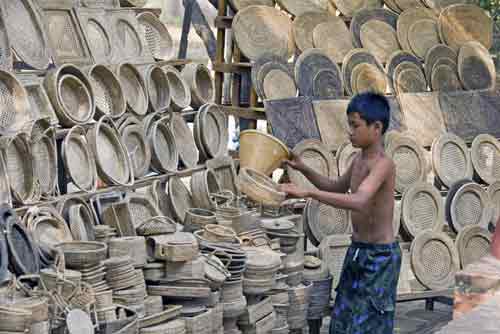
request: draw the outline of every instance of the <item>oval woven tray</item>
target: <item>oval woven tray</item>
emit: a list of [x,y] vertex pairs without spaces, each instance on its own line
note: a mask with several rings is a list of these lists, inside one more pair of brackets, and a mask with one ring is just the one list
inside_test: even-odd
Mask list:
[[500,142],[494,137],[487,134],[481,134],[474,138],[470,151],[472,163],[477,178],[488,184],[490,184],[500,180]]
[[473,175],[473,171],[470,154],[465,142],[459,137],[451,133],[446,133],[435,139],[431,148],[433,172],[442,184],[449,188],[454,183],[462,179],[471,179]]
[[171,106],[174,111],[180,111],[190,106],[192,98],[190,88],[186,82],[183,78],[180,72],[173,66],[168,65],[161,68],[165,71],[167,76],[170,87],[171,102]]
[[475,262],[490,253],[490,245],[492,237],[488,230],[478,226],[468,226],[461,230],[457,237],[455,242],[458,252],[460,260],[461,268],[465,269],[466,266]]
[[122,63],[114,66],[114,71],[118,78],[122,86],[123,91],[127,101],[127,110],[138,116],[144,116],[147,112],[149,100],[146,84],[141,74],[135,66],[129,63]]
[[229,136],[228,127],[228,120],[225,114],[220,110],[218,106],[214,104],[209,104],[203,111],[200,116],[200,121],[199,128],[201,136],[201,141],[208,156],[212,158],[225,155],[227,151],[227,145]]
[[31,121],[30,104],[27,91],[19,80],[12,74],[8,72],[0,70],[0,96],[3,102],[3,107],[0,113],[0,134],[12,134],[20,131]]
[[336,208],[313,200],[309,200],[306,205],[306,208],[304,212],[305,224],[309,233],[311,238],[310,239],[313,244],[317,246],[322,242],[322,240],[331,235],[346,234],[350,234],[352,229],[351,224],[351,215],[349,211]]
[[121,129],[121,135],[122,141],[126,148],[132,164],[134,172],[134,177],[139,178],[147,174],[151,161],[151,150],[143,131],[143,127],[138,124],[131,124]]
[[121,117],[127,111],[127,102],[120,82],[118,78],[110,69],[103,65],[95,65],[89,68],[88,73],[93,89],[96,105],[96,116],[99,118],[105,115],[115,118]]
[[203,105],[207,103],[213,103],[215,99],[215,85],[214,80],[209,69],[203,64],[192,63],[186,65],[183,69],[181,73],[182,76],[190,88],[191,94],[192,99],[191,104],[194,109],[199,109]]
[[173,172],[177,171],[179,159],[179,155],[176,140],[169,126],[165,122],[163,119],[158,121],[154,122],[148,135],[149,139],[149,143],[152,153],[152,168],[160,172]]
[[58,174],[57,152],[53,138],[46,135],[40,135],[36,141],[32,141],[31,148],[36,178],[42,194],[47,195],[52,194],[56,187]]
[[147,65],[141,68],[144,78],[147,90],[149,97],[149,104],[152,110],[156,112],[162,112],[168,109],[171,103],[171,99],[170,84],[166,74],[160,66],[154,64],[152,65]]
[[326,50],[327,54],[338,64],[342,63],[345,56],[354,48],[350,32],[345,22],[340,17],[332,16],[328,21],[318,24],[313,31],[313,41],[314,47]]
[[192,132],[184,118],[180,115],[174,114],[169,124],[173,135],[176,141],[179,153],[179,157],[184,167],[188,168],[192,168],[196,166],[198,162],[199,158],[199,153],[196,147],[196,144]]

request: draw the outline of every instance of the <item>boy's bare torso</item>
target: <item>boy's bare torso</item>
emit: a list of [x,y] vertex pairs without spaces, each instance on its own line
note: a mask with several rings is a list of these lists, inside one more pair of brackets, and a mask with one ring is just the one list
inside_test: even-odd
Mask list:
[[[351,211],[353,230],[353,241],[378,244],[394,243],[393,219],[394,201],[394,194],[393,192],[395,180],[395,174],[391,173],[390,177],[385,180],[366,208],[362,211]],[[351,192],[356,192],[363,181],[368,175],[371,169],[379,159],[389,159],[382,153],[373,158],[363,158],[362,154],[358,154],[353,162],[350,183]]]

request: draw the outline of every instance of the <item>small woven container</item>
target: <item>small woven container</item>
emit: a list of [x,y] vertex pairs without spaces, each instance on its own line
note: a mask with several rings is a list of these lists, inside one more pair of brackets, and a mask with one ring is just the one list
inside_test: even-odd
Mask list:
[[136,230],[139,235],[146,236],[160,235],[164,234],[175,233],[177,229],[176,223],[171,219],[167,217],[163,216],[156,216],[158,217],[153,217],[145,221],[138,226]]
[[146,242],[144,237],[140,236],[136,237],[129,237],[115,238],[111,239],[108,243],[109,251],[109,256],[111,257],[130,256],[135,267],[143,267],[147,262]]
[[142,68],[143,75],[148,93],[149,97],[149,104],[151,108],[154,112],[163,112],[167,110],[171,103],[170,86],[166,73],[162,70],[160,66],[154,64],[148,65]]
[[120,63],[113,68],[113,69],[119,80],[122,86],[123,92],[127,102],[127,110],[138,116],[143,116],[147,113],[149,100],[145,81],[138,69],[133,65],[129,63]]
[[7,332],[23,332],[30,329],[32,321],[32,312],[24,309],[20,309],[9,307],[4,306],[0,306],[0,331]]
[[226,242],[233,243],[236,238],[236,233],[230,228],[212,224],[204,226],[204,230],[203,237],[207,240],[215,242]]
[[265,175],[257,171],[247,168],[241,168],[239,176],[239,186],[242,192],[246,194],[251,199],[256,202],[264,204],[273,207],[278,207],[286,198],[285,194],[279,191],[278,186],[274,181]]
[[152,154],[152,168],[159,172],[173,172],[177,171],[179,156],[176,143],[176,140],[167,124],[160,120],[153,123],[152,127],[148,135],[148,139]]
[[199,109],[203,105],[207,103],[213,103],[215,99],[215,85],[214,80],[209,70],[206,66],[202,64],[190,63],[185,66],[181,72],[182,76],[190,88],[192,100],[190,105],[195,109]]
[[168,64],[167,66],[161,67],[167,75],[168,80],[170,84],[171,106],[174,111],[180,111],[190,106],[191,102],[191,92],[189,87],[178,70]]
[[194,173],[191,177],[191,191],[193,199],[195,206],[205,209],[215,209],[216,205],[215,201],[212,198],[212,194],[216,194],[220,192],[221,188],[218,180],[214,172],[210,168],[202,171]]
[[87,242],[73,241],[75,242],[61,243],[55,247],[61,249],[64,255],[66,266],[70,268],[80,269],[94,266],[98,264],[107,257],[107,252],[108,248],[105,243],[95,242]]
[[117,76],[107,67],[103,65],[97,64],[92,66],[88,70],[88,76],[93,89],[96,106],[96,114],[97,118],[106,115],[115,118],[119,118],[126,112],[127,108],[126,99],[120,82]]
[[184,223],[184,231],[189,232],[193,232],[197,230],[203,229],[204,226],[210,224],[214,224],[217,222],[217,218],[215,214],[211,211],[203,209],[195,208],[189,208],[186,212]]
[[165,25],[153,14],[149,12],[145,12],[138,15],[137,18],[147,46],[155,59],[160,60],[168,60],[174,58],[174,44],[172,38]]

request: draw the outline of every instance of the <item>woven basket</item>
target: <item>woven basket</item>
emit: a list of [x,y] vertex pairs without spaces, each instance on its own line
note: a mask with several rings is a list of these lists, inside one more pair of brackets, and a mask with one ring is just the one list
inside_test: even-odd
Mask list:
[[174,137],[176,141],[180,160],[183,166],[187,168],[192,168],[196,167],[199,159],[199,155],[193,135],[187,123],[181,115],[173,114],[170,123],[170,128]]
[[12,137],[4,137],[0,139],[0,145],[6,164],[6,170],[13,198],[17,202],[21,203],[30,202],[35,196],[35,167],[32,159],[26,159],[27,157],[31,157],[32,155],[31,149],[26,137],[20,134]]
[[126,200],[128,201],[128,205],[130,212],[131,218],[135,229],[145,222],[155,217],[161,216],[157,207],[146,197],[141,195],[135,194],[131,194],[127,194]]
[[57,185],[58,169],[57,152],[53,138],[46,135],[40,135],[36,140],[31,142],[31,150],[35,171],[35,175],[42,194],[49,195],[53,193]]
[[63,165],[66,172],[69,176],[75,186],[84,191],[91,192],[95,190],[97,186],[97,178],[96,163],[88,142],[84,128],[75,125],[68,133],[63,141],[62,152]]
[[236,238],[236,233],[230,228],[213,224],[209,224],[204,226],[204,230],[203,237],[207,240],[214,242],[227,242],[232,243]]
[[457,188],[450,190],[446,202],[446,213],[449,217],[449,221],[453,230],[457,233],[467,226],[475,225],[486,228],[490,222],[493,211],[488,193],[480,185],[470,182],[465,182]]
[[492,236],[487,230],[478,226],[467,226],[459,233],[455,242],[458,252],[460,260],[461,268],[465,269],[467,265],[477,262],[480,259],[490,253],[490,247]]
[[4,306],[0,306],[0,321],[1,319],[0,331],[7,332],[20,332],[29,331],[32,321],[32,312],[27,310]]
[[40,268],[40,263],[39,261],[37,244],[32,239],[25,227],[17,222],[17,217],[15,216],[6,219],[6,224],[4,228],[5,239],[8,252],[9,269],[17,276],[21,275],[34,274],[38,272]]
[[280,206],[282,202],[286,199],[286,195],[278,190],[278,185],[272,181],[273,180],[261,173],[252,169],[246,168],[241,168],[239,176],[239,186],[242,192],[246,194],[251,200],[270,206]]
[[68,211],[68,217],[67,221],[70,227],[74,240],[81,241],[95,241],[94,223],[95,225],[94,217],[88,206],[85,204],[75,204],[70,207]]
[[136,67],[129,63],[120,63],[114,67],[114,71],[118,78],[122,86],[123,92],[127,102],[127,110],[138,116],[144,116],[147,112],[149,100],[145,81],[143,77]]
[[121,117],[127,110],[126,98],[120,82],[117,76],[106,66],[97,64],[90,67],[87,72],[93,89],[96,106],[96,117],[99,118],[105,115],[115,118]]
[[121,141],[119,134],[111,119],[107,116],[103,116],[87,133],[87,138],[95,156],[98,174],[101,179],[108,184],[129,185],[133,184],[134,180],[134,175],[131,161],[126,148]]
[[192,98],[191,105],[193,108],[198,109],[203,105],[207,103],[213,103],[215,99],[215,85],[214,80],[209,69],[205,65],[201,64],[192,63],[186,65],[181,72],[182,76],[190,88]]
[[172,38],[166,26],[153,14],[145,11],[137,16],[141,31],[144,37],[146,44],[154,58],[158,60],[171,60],[174,56],[174,46]]
[[171,106],[174,111],[180,111],[190,106],[191,102],[191,92],[189,87],[178,70],[168,64],[167,66],[162,67],[166,74],[170,85],[171,102]]
[[11,207],[12,203],[11,191],[10,182],[8,176],[8,172],[6,163],[3,155],[1,153],[0,155],[0,203],[10,205]]
[[225,155],[227,151],[227,146],[229,135],[227,125],[228,120],[226,116],[216,104],[210,104],[201,112],[199,122],[200,120],[199,128],[201,136],[201,141],[208,156],[208,157],[213,158]]
[[32,121],[30,114],[30,102],[28,98],[28,94],[26,90],[18,79],[10,73],[0,70],[0,89],[1,93],[0,96],[2,99],[4,107],[0,113],[0,133],[5,134],[20,131],[28,122]]
[[22,309],[32,313],[32,319],[33,323],[44,322],[49,319],[49,301],[47,297],[43,297],[34,296],[30,297],[15,298],[11,306],[16,309]]
[[197,207],[210,210],[211,209],[215,209],[216,203],[212,198],[212,194],[218,194],[221,190],[219,182],[214,172],[210,168],[202,171],[194,173],[191,177],[191,192],[193,200],[194,205]]
[[145,238],[141,236],[135,237],[129,237],[115,238],[111,239],[108,243],[110,257],[125,256],[129,256],[132,260],[135,267],[143,267],[147,262],[147,258],[146,245]]
[[147,174],[151,161],[151,150],[141,125],[137,124],[130,124],[122,128],[120,132],[123,143],[127,149],[128,154],[132,163],[135,178],[140,178]]
[[500,179],[500,143],[495,137],[486,134],[482,134],[475,137],[472,143],[470,154],[471,154],[472,163],[475,172],[476,178],[488,184],[492,184]]
[[151,64],[153,65],[147,65],[141,68],[149,97],[149,102],[151,109],[155,112],[163,112],[167,110],[171,103],[170,84],[166,74],[159,65]]
[[151,256],[158,260],[174,262],[184,262],[193,260],[199,254],[198,243],[195,237],[191,233],[175,232],[177,233],[158,236],[148,237],[146,242],[149,254]]
[[352,231],[351,220],[351,216],[350,211],[337,208],[322,203],[318,201],[309,200],[304,211],[306,231],[310,240],[317,246],[321,243],[323,239],[331,235],[338,234],[348,234]]
[[288,158],[290,153],[287,147],[280,141],[276,138],[270,135],[254,130],[245,130],[240,135],[240,168],[250,168],[266,175],[268,175],[281,165],[283,160]]
[[87,75],[74,65],[66,64],[49,71],[45,77],[44,84],[48,95],[59,119],[60,124],[69,127],[89,122],[93,118],[95,111],[95,101],[92,86]]
[[184,231],[189,232],[193,232],[202,229],[206,225],[211,224],[215,224],[217,221],[216,215],[211,211],[203,209],[195,208],[191,208],[186,211],[184,223]]
[[168,184],[168,193],[169,205],[171,210],[173,214],[176,218],[178,222],[184,222],[186,215],[187,210],[194,207],[193,199],[190,191],[184,183],[179,177],[174,176],[169,179]]
[[153,217],[149,220],[145,221],[136,229],[138,234],[143,236],[162,235],[162,234],[175,233],[177,229],[176,224],[174,221],[167,217],[161,216]]
[[159,172],[173,172],[177,171],[179,156],[176,140],[168,125],[161,121],[155,121],[153,124],[149,134],[148,133],[149,142],[152,152],[152,168]]
[[488,194],[491,201],[491,203],[493,210],[493,215],[491,221],[493,222],[497,222],[500,217],[500,182],[495,182],[488,187]]
[[64,255],[65,263],[68,268],[81,269],[98,265],[102,261],[107,258],[107,246],[105,243],[95,242],[85,242],[76,241],[72,242],[62,243],[55,246],[60,249],[61,249]]

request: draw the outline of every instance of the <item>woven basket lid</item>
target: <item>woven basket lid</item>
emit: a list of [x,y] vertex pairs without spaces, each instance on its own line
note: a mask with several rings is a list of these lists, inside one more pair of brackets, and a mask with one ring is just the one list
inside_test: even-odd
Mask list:
[[423,92],[427,91],[427,82],[422,68],[416,65],[412,62],[402,62],[394,69],[393,78],[394,87],[396,94],[407,93],[414,93]]
[[429,79],[432,75],[432,71],[434,66],[438,60],[443,58],[448,59],[456,64],[458,59],[458,56],[456,52],[448,46],[444,44],[437,44],[428,50],[425,56],[424,62],[425,64],[425,75],[430,85]]
[[198,108],[207,103],[213,103],[215,100],[215,86],[214,79],[209,69],[203,64],[195,63],[191,63],[184,66],[181,74],[187,84],[190,88],[192,100],[191,105],[194,109]]
[[317,246],[327,237],[331,235],[350,234],[352,229],[351,224],[351,215],[349,210],[345,210],[330,206],[315,200],[308,200],[305,212],[305,223],[311,235],[310,241],[316,246]]
[[403,195],[401,203],[401,208],[402,226],[407,234],[411,237],[416,237],[421,231],[428,230],[437,231],[441,229],[444,221],[444,204],[440,193],[433,185],[423,182],[418,182],[406,189]]
[[51,194],[54,190],[57,184],[58,171],[57,150],[54,139],[46,135],[42,135],[36,139],[38,140],[31,142],[31,149],[36,179],[37,179],[40,189],[43,194]]
[[494,137],[487,134],[482,134],[475,137],[472,143],[471,150],[471,158],[475,173],[481,180],[488,184],[492,184],[500,179],[500,142]]
[[[6,1],[3,10],[3,17],[6,30],[12,49],[15,50],[16,54],[22,61],[36,69],[44,70],[48,67],[51,60],[51,52],[48,43],[48,38],[44,29],[39,10],[32,0],[23,0],[19,1]],[[10,52],[6,52],[6,56],[10,56]]]
[[473,175],[473,171],[471,159],[467,146],[464,140],[457,136],[451,133],[446,133],[436,138],[431,147],[432,157],[432,164],[434,173],[439,179],[442,184],[449,188],[456,182],[462,179],[471,179]]
[[[333,155],[321,141],[313,139],[305,139],[295,146],[292,152],[295,156],[300,157],[305,164],[320,174],[330,178],[335,178],[338,174],[338,172],[335,159]],[[288,166],[287,170],[290,180],[295,184],[301,188],[310,190],[317,189],[302,173]]]
[[227,117],[216,104],[210,104],[205,108],[200,116],[201,141],[208,156],[212,158],[225,155],[227,151],[227,145],[229,136],[228,127],[228,121]]
[[357,154],[360,152],[360,149],[353,147],[351,142],[349,141],[341,145],[338,150],[336,155],[339,174],[340,177],[347,172]]
[[251,68],[251,80],[254,87],[258,95],[261,95],[261,92],[258,91],[259,87],[258,86],[259,81],[258,79],[258,75],[261,71],[262,66],[270,62],[279,63],[287,66],[287,59],[283,57],[269,53],[264,53],[261,55],[251,63],[252,67]]
[[63,165],[67,174],[68,174],[75,186],[84,191],[92,191],[96,189],[97,179],[96,163],[93,155],[91,151],[83,128],[79,126],[74,126],[69,132],[64,139],[62,147],[62,156],[64,163]]
[[457,233],[467,226],[476,225],[476,226],[487,227],[491,217],[491,203],[487,193],[482,187],[475,183],[469,182],[460,186],[454,194],[448,194],[448,196],[451,200],[451,204],[449,206],[449,212],[450,220],[453,230]]
[[377,92],[383,95],[386,91],[387,86],[386,75],[380,68],[372,64],[366,63],[363,63],[356,65],[352,72],[351,81],[351,87],[353,95],[368,91]]
[[255,60],[260,57],[263,53],[271,53],[287,59],[290,53],[291,28],[291,21],[287,15],[275,8],[264,6],[249,6],[239,11],[235,16],[233,20],[232,27],[235,39],[242,53],[251,60]]
[[193,135],[187,123],[184,118],[180,115],[174,114],[171,119],[170,124],[171,131],[175,138],[179,153],[179,157],[181,161],[186,168],[192,168],[196,166],[199,158],[198,150],[197,150]]
[[254,5],[267,6],[271,7],[275,7],[275,0],[229,0],[229,4],[232,8],[236,12],[246,7]]
[[458,57],[458,72],[461,82],[466,90],[493,89],[495,87],[496,79],[496,71],[494,63],[489,51],[481,44],[475,41],[471,41],[464,44],[460,47]]
[[425,56],[428,50],[434,46],[440,43],[440,36],[439,38],[437,19],[422,19],[413,23],[410,27],[407,33],[408,42],[410,46],[413,53],[420,59],[424,59]]
[[383,71],[383,68],[373,55],[364,49],[352,49],[344,58],[342,64],[342,76],[344,88],[348,95],[352,95],[353,93],[351,85],[351,81],[352,73],[354,69],[358,64],[365,63],[373,64],[379,68]]
[[129,63],[123,63],[116,65],[115,72],[122,86],[123,92],[127,102],[127,110],[139,116],[142,116],[146,114],[148,107],[149,100],[144,79],[141,74],[135,66]]
[[472,263],[476,262],[483,257],[490,253],[490,245],[492,237],[488,230],[478,226],[468,226],[459,232],[455,243],[459,256],[462,269],[463,268]]
[[148,172],[151,161],[151,150],[141,125],[137,124],[131,124],[122,128],[121,133],[121,138],[123,143],[126,148],[131,161],[134,172],[134,176],[137,178],[144,176]]
[[168,186],[168,192],[170,204],[171,209],[178,222],[184,222],[187,209],[194,207],[192,196],[187,186],[182,181],[179,177],[173,177],[169,179]]
[[323,0],[276,0],[280,7],[287,12],[296,17],[308,12],[324,12],[328,10],[333,13],[335,12],[332,7],[330,11],[322,5]]
[[277,99],[295,97],[297,96],[297,88],[293,73],[287,65],[280,63],[271,61],[261,66],[258,74],[257,75],[257,80],[255,86],[256,91],[260,98],[264,100],[269,99]]
[[[408,62],[413,63],[419,68],[423,71],[423,65],[421,61],[417,57],[410,53],[405,51],[395,51],[388,60],[386,66],[386,71],[389,81],[389,85],[392,91],[395,92],[395,86],[394,82],[395,72],[397,66],[404,62]],[[404,65],[407,66],[409,65]]]
[[446,235],[442,233],[430,231],[423,231],[414,240],[411,245],[411,263],[415,276],[419,282],[429,289],[440,290],[449,288],[454,282],[455,273],[459,270],[459,257],[455,246],[453,240]]
[[190,106],[192,98],[190,88],[184,79],[179,71],[173,66],[168,65],[163,67],[163,69],[167,75],[169,86],[171,98],[171,107],[176,111],[180,111]]
[[107,115],[113,118],[119,118],[126,112],[127,108],[126,98],[120,82],[117,77],[110,69],[103,65],[93,65],[88,69],[88,74],[93,90],[96,107],[96,116],[99,117]]
[[496,181],[498,182],[493,183],[488,187],[487,191],[490,198],[491,204],[493,209],[493,213],[492,222],[497,222],[500,217],[500,181]]
[[479,41],[486,49],[490,49],[492,45],[493,26],[492,19],[485,10],[476,5],[464,4],[455,4],[447,7],[442,11],[439,17],[439,31],[442,41],[456,51],[464,44],[470,41]]
[[162,112],[168,109],[171,103],[171,98],[172,98],[170,90],[170,83],[166,73],[162,69],[161,67],[155,64],[142,66],[141,71],[143,75],[145,82],[147,91],[149,98],[149,104],[152,110],[158,112]]
[[322,69],[314,76],[313,81],[313,96],[317,98],[337,98],[343,96],[343,90],[340,69]]
[[157,16],[149,12],[144,12],[136,16],[139,24],[139,26],[150,52],[156,60],[168,60],[173,58],[175,52],[172,38],[166,27]]
[[386,9],[379,8],[375,9],[362,9],[355,14],[351,22],[350,29],[352,35],[354,46],[360,48],[365,48],[376,57],[379,62],[386,63],[389,56],[400,48],[396,33],[398,16],[394,13]]
[[333,20],[336,21],[337,17],[331,15],[325,12],[307,12],[295,18],[292,23],[292,27],[293,37],[298,50],[303,51],[314,47],[313,40],[313,32],[316,26],[322,23],[327,22],[333,17]]
[[396,166],[396,180],[395,187],[396,191],[403,193],[408,188],[414,184],[425,180],[427,174],[425,157],[423,151],[414,139],[406,136],[402,136],[394,139],[387,150],[387,154],[392,158]]
[[[397,21],[397,33],[398,39],[402,49],[407,52],[411,53],[418,57],[422,57],[421,56],[414,52],[410,43],[411,40],[417,43],[423,42],[421,41],[414,40],[414,34],[411,39],[409,37],[409,32],[412,26],[417,22],[421,20],[431,20],[437,24],[438,17],[434,11],[420,6],[421,7],[410,8],[403,11],[400,15]],[[418,36],[418,31],[416,31],[416,32]]]
[[154,122],[148,135],[148,139],[152,154],[152,163],[151,165],[153,169],[159,172],[174,172],[178,170],[179,155],[176,140],[170,127],[163,119]]
[[458,68],[456,63],[451,61],[449,58],[440,58],[435,64],[431,74],[430,80],[427,81],[429,85],[433,91],[442,91],[446,92],[457,91],[462,90],[462,85],[458,73]]
[[337,16],[330,16],[328,21],[320,23],[313,29],[313,44],[315,48],[323,49],[335,63],[340,64],[349,51],[354,48],[349,30],[344,20]]
[[333,2],[337,8],[344,16],[348,17],[352,17],[358,14],[361,10],[380,9],[383,5],[383,0],[333,0]]
[[325,69],[331,69],[339,73],[338,80],[339,89],[341,89],[340,70],[336,64],[328,57],[324,50],[318,49],[308,49],[299,56],[296,62],[294,71],[296,83],[299,89],[300,95],[305,96],[313,96],[313,87],[314,79],[320,70]]
[[337,151],[342,144],[349,140],[347,115],[346,110],[350,100],[344,99],[329,99],[327,100],[321,100],[313,101],[313,107],[322,141],[330,151]]

